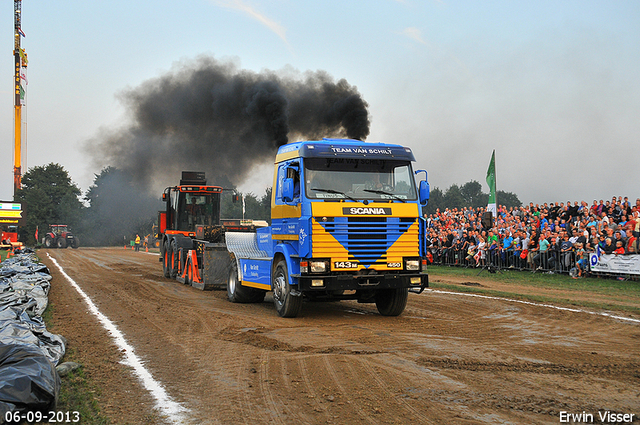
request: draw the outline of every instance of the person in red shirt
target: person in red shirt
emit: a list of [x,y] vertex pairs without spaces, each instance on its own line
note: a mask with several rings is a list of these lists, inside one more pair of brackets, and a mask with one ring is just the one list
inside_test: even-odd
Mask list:
[[616,243],[616,249],[612,252],[616,255],[626,254],[625,253],[625,248],[622,240],[618,240]]

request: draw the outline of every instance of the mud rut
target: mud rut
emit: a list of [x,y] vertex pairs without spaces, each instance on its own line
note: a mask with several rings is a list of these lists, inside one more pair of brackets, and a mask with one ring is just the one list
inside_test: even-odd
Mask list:
[[54,276],[50,298],[54,308],[54,332],[63,334],[100,390],[96,393],[103,412],[115,423],[162,423],[163,419],[154,408],[154,401],[120,361],[122,355],[46,255],[51,255],[126,336],[157,381],[161,382],[171,397],[189,410],[188,424],[264,424],[333,423],[340,424],[447,423],[559,423],[559,411],[596,414],[600,411],[640,414],[640,325],[605,317],[495,300],[431,292],[409,297],[409,305],[400,318],[379,317],[374,305],[353,302],[305,303],[300,318],[283,320],[276,315],[270,295],[260,304],[229,304],[225,291],[201,291],[164,278],[156,255],[120,249],[41,250],[39,254]]

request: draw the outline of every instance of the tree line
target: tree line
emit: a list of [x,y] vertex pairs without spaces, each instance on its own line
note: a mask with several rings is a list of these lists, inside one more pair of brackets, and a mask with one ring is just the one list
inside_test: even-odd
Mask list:
[[[51,163],[43,166],[32,167],[22,176],[22,189],[16,191],[14,202],[21,203],[26,223],[19,228],[19,239],[30,246],[40,243],[51,224],[66,224],[72,232],[80,241],[81,246],[108,246],[127,245],[137,234],[143,237],[152,233],[153,227],[157,222],[158,212],[165,209],[165,205],[161,199],[161,193],[154,195],[148,194],[146,189],[134,183],[134,179],[124,171],[108,166],[95,176],[93,183],[84,194],[72,180],[69,174],[60,164]],[[221,211],[222,218],[243,218],[242,196],[244,199],[245,217],[270,221],[270,192],[269,188],[263,195],[259,197],[251,193],[240,194],[240,201],[234,203],[231,194],[225,191],[222,196]],[[34,238],[38,229],[38,241]]]
[[[153,225],[157,223],[158,212],[165,208],[160,194],[152,195],[135,183],[129,174],[113,167],[107,167],[95,176],[93,183],[84,195],[61,164],[52,163],[31,168],[22,176],[22,189],[16,191],[14,202],[21,203],[25,218],[25,225],[19,228],[19,238],[30,247],[41,241],[51,224],[66,224],[79,239],[82,246],[108,246],[127,245],[138,234],[143,237],[152,233]],[[482,192],[481,184],[474,180],[459,186],[455,184],[444,191],[438,188],[432,189],[429,204],[422,210],[428,214],[448,208],[482,207],[487,205],[488,194]],[[250,193],[240,193],[240,202],[234,202],[230,193],[223,192],[221,203],[221,218],[250,218],[270,222],[271,204],[271,187],[260,196]],[[514,193],[498,191],[497,195],[498,203],[511,208],[523,205]],[[34,238],[38,228],[38,241]]]
[[[482,192],[482,186],[479,182],[472,180],[460,186],[456,184],[454,184],[444,191],[436,187],[431,189],[430,198],[427,206],[423,208],[423,212],[427,214],[435,213],[438,208],[441,212],[446,209],[469,207],[475,208],[487,206],[489,194]],[[515,193],[498,190],[496,193],[497,203],[508,208],[522,206],[522,203]]]

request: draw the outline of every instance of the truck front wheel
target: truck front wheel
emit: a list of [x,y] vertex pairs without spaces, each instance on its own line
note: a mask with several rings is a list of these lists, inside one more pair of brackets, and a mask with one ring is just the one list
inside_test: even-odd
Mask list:
[[381,315],[386,316],[398,316],[403,312],[406,306],[408,297],[408,288],[402,288],[398,289],[381,289],[376,291],[375,300],[376,307]]
[[289,283],[289,276],[285,260],[280,260],[276,267],[272,278],[273,290],[273,297],[276,310],[281,317],[295,317],[300,313],[302,305],[302,296],[299,294],[294,295],[291,290],[291,286]]

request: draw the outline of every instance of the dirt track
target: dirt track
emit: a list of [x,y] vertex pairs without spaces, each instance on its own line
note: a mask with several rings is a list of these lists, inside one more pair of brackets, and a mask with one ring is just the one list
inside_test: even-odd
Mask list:
[[82,299],[47,257],[47,252],[92,299],[102,313],[116,323],[157,381],[161,383],[171,397],[188,409],[188,424],[272,424],[505,423],[560,423],[560,412],[593,414],[599,424],[598,411],[635,414],[636,423],[640,410],[640,323],[501,300],[447,294],[433,291],[419,295],[410,294],[407,310],[398,318],[378,316],[375,305],[352,302],[305,303],[299,319],[281,319],[275,312],[269,293],[264,304],[232,304],[226,300],[226,291],[201,291],[164,278],[157,256],[127,249],[40,250],[39,255],[54,275],[50,297],[54,309],[54,332],[64,335],[84,365],[85,371],[101,389],[99,400],[103,412],[116,424],[163,423],[152,398],[127,368],[118,362],[123,358],[105,330],[89,312]]

